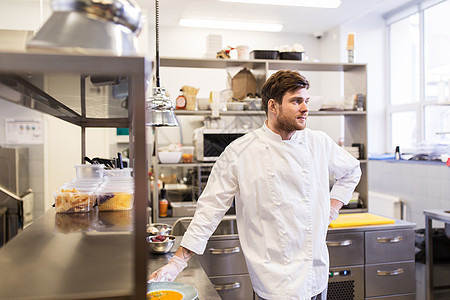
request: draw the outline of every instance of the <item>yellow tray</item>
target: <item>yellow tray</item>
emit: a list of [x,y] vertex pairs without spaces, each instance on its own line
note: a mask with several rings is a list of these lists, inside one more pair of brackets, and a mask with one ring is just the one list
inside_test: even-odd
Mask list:
[[358,226],[370,225],[389,224],[395,223],[395,220],[389,218],[368,213],[351,213],[347,214],[340,214],[337,219],[331,222],[329,226],[333,228],[345,227]]

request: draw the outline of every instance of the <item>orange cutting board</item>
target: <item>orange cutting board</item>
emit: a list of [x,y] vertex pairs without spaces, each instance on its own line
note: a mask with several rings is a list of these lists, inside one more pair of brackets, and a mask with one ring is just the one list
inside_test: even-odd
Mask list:
[[329,226],[333,228],[345,227],[358,226],[370,225],[389,224],[395,223],[394,219],[389,218],[368,213],[351,213],[347,214],[340,214],[337,219],[331,222]]

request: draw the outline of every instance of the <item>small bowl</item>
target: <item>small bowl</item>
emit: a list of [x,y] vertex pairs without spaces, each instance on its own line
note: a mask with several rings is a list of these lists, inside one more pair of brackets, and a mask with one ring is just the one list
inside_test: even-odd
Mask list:
[[177,163],[180,161],[182,154],[182,152],[180,151],[161,151],[159,152],[158,153],[158,157],[161,163]]
[[227,110],[232,111],[240,111],[244,110],[245,104],[245,102],[227,102],[226,104]]
[[152,241],[152,238],[156,237],[155,236],[151,236],[147,237],[147,243],[149,248],[152,253],[157,254],[164,254],[169,252],[172,248],[176,239],[175,236],[169,235],[164,235],[164,237],[168,237],[167,241],[162,242]]
[[167,224],[161,223],[152,223],[154,224],[149,224],[147,228],[147,232],[150,236],[161,235],[168,235],[170,234],[172,230],[172,226]]

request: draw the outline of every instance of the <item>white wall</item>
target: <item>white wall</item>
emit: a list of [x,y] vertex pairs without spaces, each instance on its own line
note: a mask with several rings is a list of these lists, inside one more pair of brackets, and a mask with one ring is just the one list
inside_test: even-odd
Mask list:
[[355,32],[355,63],[367,63],[367,72],[368,76],[367,81],[367,95],[368,127],[368,153],[383,153],[390,150],[386,148],[385,144],[386,126],[386,117],[385,113],[386,107],[386,51],[385,22],[379,15],[369,14],[351,21],[340,26],[340,57],[341,61],[347,61],[347,52],[346,48],[347,42],[347,34],[350,32]]

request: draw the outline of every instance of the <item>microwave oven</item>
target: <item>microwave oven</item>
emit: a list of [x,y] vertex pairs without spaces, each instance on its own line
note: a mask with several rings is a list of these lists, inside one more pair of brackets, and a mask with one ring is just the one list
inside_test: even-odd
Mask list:
[[247,129],[232,129],[226,128],[216,129],[212,129],[201,127],[194,130],[193,137],[194,146],[195,150],[195,156],[197,161],[216,161],[220,155],[229,144],[236,139],[251,131]]

